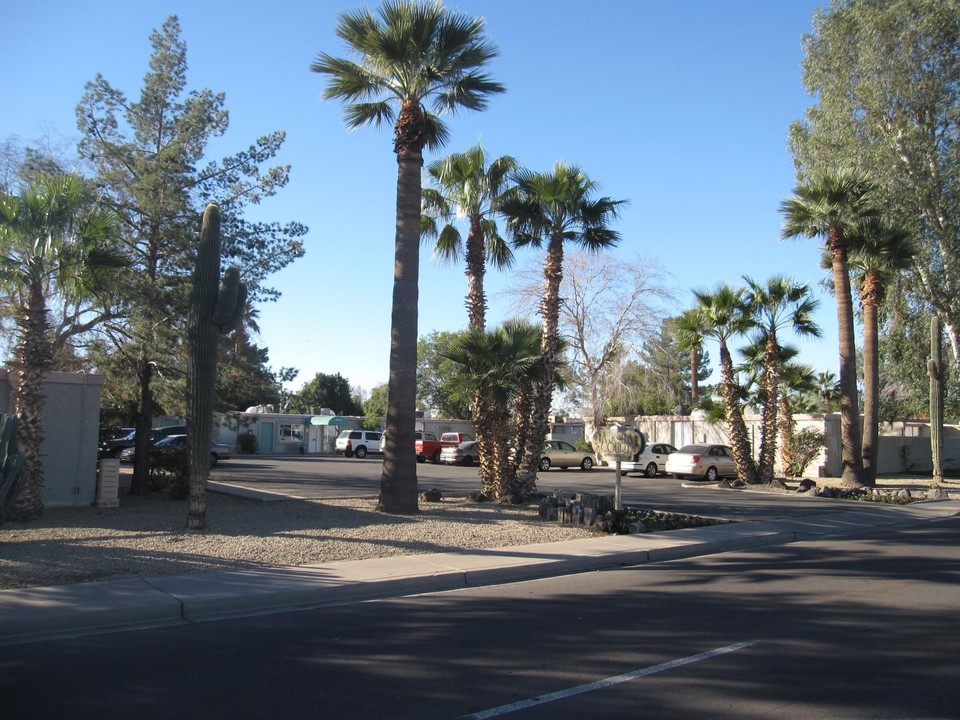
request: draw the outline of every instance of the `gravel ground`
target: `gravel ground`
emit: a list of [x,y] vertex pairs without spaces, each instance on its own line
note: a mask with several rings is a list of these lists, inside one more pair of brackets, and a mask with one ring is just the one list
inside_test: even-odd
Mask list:
[[472,503],[460,498],[448,498],[436,503],[420,502],[419,516],[393,516],[374,511],[375,499],[259,502],[216,493],[208,493],[207,531],[198,533],[185,530],[187,505],[157,495],[146,497],[122,496],[120,508],[47,508],[39,522],[0,524],[0,589],[76,583],[130,577],[150,577],[268,566],[288,566],[391,556],[441,552],[465,548],[488,548],[567,540],[590,536],[592,531],[539,520],[536,507]]

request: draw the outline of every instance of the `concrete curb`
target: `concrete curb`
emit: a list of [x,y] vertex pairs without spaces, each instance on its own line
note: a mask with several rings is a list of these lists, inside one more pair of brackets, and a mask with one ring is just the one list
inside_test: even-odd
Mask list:
[[960,501],[936,501],[896,507],[859,508],[857,513],[832,512],[812,515],[803,519],[732,523],[658,533],[590,538],[556,543],[339,562],[321,565],[220,572],[149,579],[127,579],[79,584],[0,591],[0,645],[35,641],[46,638],[119,630],[124,628],[180,624],[382,598],[483,586],[668,561],[808,540],[868,534],[960,515]]

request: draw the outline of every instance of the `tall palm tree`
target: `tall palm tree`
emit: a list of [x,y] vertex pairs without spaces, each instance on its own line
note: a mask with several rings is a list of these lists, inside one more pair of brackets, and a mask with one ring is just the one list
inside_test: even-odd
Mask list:
[[880,396],[878,334],[878,311],[884,299],[887,287],[895,275],[910,268],[914,252],[910,236],[906,231],[874,219],[858,226],[850,235],[851,250],[849,263],[853,271],[863,312],[864,418],[862,444],[863,480],[866,485],[875,485],[878,445]]
[[474,399],[480,471],[483,492],[492,498],[499,499],[517,492],[514,469],[509,457],[509,449],[514,439],[515,417],[519,398],[523,396],[525,389],[540,378],[543,368],[540,352],[540,329],[523,321],[511,321],[491,332],[473,329],[467,334],[459,336],[440,354],[461,366],[461,370],[453,382],[469,392]]
[[344,101],[347,127],[393,124],[398,170],[394,285],[393,289],[386,442],[378,508],[385,512],[413,514],[418,511],[415,447],[419,250],[421,223],[421,173],[424,147],[438,148],[450,135],[439,115],[461,109],[484,110],[489,96],[505,89],[481,71],[497,54],[496,47],[484,39],[485,21],[446,10],[439,2],[427,3],[414,0],[394,0],[381,4],[376,15],[366,9],[339,14],[336,32],[357,60],[337,58],[321,51],[310,68],[329,79],[322,97]]
[[734,289],[726,284],[721,284],[712,293],[695,289],[694,294],[697,303],[696,310],[699,315],[704,337],[718,341],[721,373],[721,389],[733,456],[739,477],[749,484],[758,484],[759,478],[752,454],[749,438],[740,403],[741,388],[738,384],[728,342],[734,337],[748,332],[752,326],[752,320],[744,294],[744,289]]
[[545,366],[545,379],[534,394],[531,404],[530,433],[524,446],[518,447],[520,465],[518,470],[520,482],[532,490],[535,485],[537,465],[547,431],[555,378],[561,365],[559,319],[565,243],[573,243],[586,250],[595,252],[617,245],[621,236],[608,225],[619,215],[619,209],[625,201],[595,196],[599,186],[578,167],[557,163],[552,172],[535,172],[520,170],[515,174],[516,186],[505,194],[497,207],[507,220],[508,230],[515,247],[541,247],[546,243],[546,256],[544,264],[544,290],[539,309],[543,321],[541,349]]
[[819,303],[812,295],[809,286],[777,274],[762,284],[746,275],[748,311],[752,316],[763,343],[763,362],[762,379],[764,400],[761,411],[761,438],[758,461],[758,471],[762,481],[772,481],[776,454],[777,420],[779,405],[780,374],[785,360],[782,353],[781,334],[788,329],[798,336],[820,337],[822,333],[812,317]]
[[[468,288],[466,302],[471,329],[484,330],[487,304],[484,289],[484,279],[487,262],[497,268],[506,268],[512,264],[513,257],[509,246],[499,233],[494,214],[494,207],[507,186],[510,174],[517,169],[517,161],[509,156],[501,156],[487,164],[482,146],[478,143],[475,147],[434,162],[427,167],[435,187],[423,190],[424,227],[428,236],[437,238],[435,253],[442,259],[457,262],[465,251]],[[466,220],[469,227],[465,244],[458,229],[452,222],[454,216]],[[438,221],[444,223],[442,228],[438,228]]]
[[103,288],[109,277],[108,268],[120,267],[124,260],[106,243],[118,230],[115,215],[95,205],[79,176],[61,174],[43,177],[17,195],[0,194],[0,285],[20,300],[15,314],[18,333],[13,364],[20,376],[14,399],[14,413],[19,416],[18,445],[23,454],[27,478],[8,515],[14,520],[31,520],[41,516],[43,509],[41,493],[42,477],[41,451],[44,437],[42,415],[45,404],[42,383],[44,373],[53,367],[53,341],[48,321],[48,301],[55,296],[67,299],[87,298]]
[[848,233],[859,223],[878,214],[874,206],[874,185],[862,174],[848,169],[818,177],[797,186],[792,197],[782,202],[780,208],[784,216],[782,238],[806,237],[823,239],[825,250],[829,253],[837,307],[841,398],[841,425],[842,481],[845,486],[862,486],[862,467],[853,307],[848,262]]

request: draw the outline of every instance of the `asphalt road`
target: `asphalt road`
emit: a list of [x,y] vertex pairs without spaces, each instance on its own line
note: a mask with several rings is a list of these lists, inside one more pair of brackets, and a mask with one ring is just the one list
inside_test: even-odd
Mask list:
[[[294,456],[272,457],[240,456],[219,464],[211,473],[211,479],[241,487],[295,497],[312,499],[378,496],[383,462],[376,455],[361,459],[326,456]],[[831,512],[830,506],[814,498],[719,490],[709,484],[677,480],[671,477],[646,478],[638,474],[622,478],[622,498],[624,503],[656,509],[732,519],[768,519],[799,516],[815,511],[819,513]],[[538,490],[546,492],[561,490],[566,493],[614,494],[615,472],[608,467],[597,467],[590,471],[556,469],[538,474]],[[428,462],[417,465],[419,490],[438,488],[446,495],[461,496],[480,490],[478,468],[432,464]],[[857,508],[846,502],[843,507],[834,510],[849,513],[879,511],[873,503],[857,503]]]
[[472,717],[532,719],[577,718],[957,718],[960,705],[957,609],[960,605],[960,518],[872,537],[799,543],[759,550],[500,586],[170,628],[134,631],[5,647],[0,655],[0,693],[4,719],[86,718],[352,718],[357,720]]

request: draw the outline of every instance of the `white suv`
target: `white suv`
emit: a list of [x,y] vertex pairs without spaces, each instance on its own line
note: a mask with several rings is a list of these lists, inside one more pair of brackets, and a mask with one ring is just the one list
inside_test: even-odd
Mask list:
[[361,459],[370,453],[382,453],[381,443],[382,439],[382,433],[378,431],[358,430],[343,430],[337,438],[335,444],[336,453],[342,453],[347,457],[355,456]]

